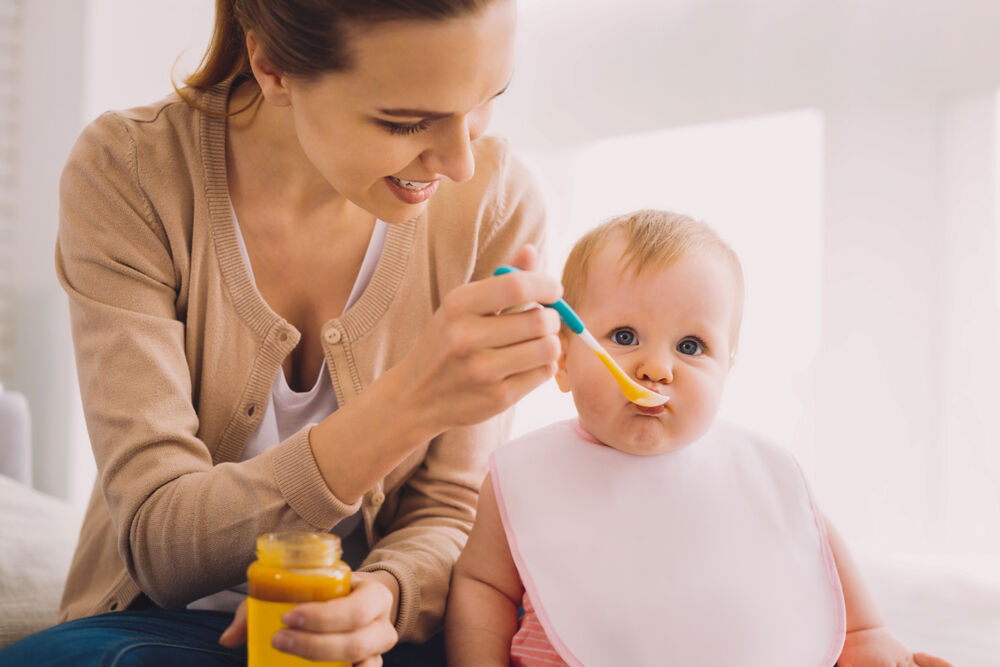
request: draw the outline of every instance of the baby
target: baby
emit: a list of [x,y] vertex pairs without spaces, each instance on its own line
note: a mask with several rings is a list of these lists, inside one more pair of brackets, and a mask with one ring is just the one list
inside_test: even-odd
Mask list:
[[743,306],[743,274],[735,253],[706,225],[676,214],[647,210],[611,219],[582,238],[571,251],[562,276],[566,300],[627,374],[670,399],[663,407],[645,408],[629,403],[595,353],[566,328],[556,381],[562,391],[572,392],[579,419],[550,425],[507,444],[495,453],[481,493],[476,523],[454,571],[446,622],[449,665],[482,667],[492,665],[693,666],[860,667],[867,665],[950,667],[946,660],[910,652],[887,632],[840,538],[817,509],[801,471],[788,453],[714,419],[737,346]]

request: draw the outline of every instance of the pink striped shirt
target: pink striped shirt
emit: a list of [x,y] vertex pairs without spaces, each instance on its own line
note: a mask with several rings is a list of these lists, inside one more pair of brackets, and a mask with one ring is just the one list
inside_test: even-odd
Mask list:
[[529,596],[525,591],[522,602],[524,610],[519,627],[512,640],[511,649],[511,667],[568,667],[567,663],[563,660],[551,644],[539,620]]

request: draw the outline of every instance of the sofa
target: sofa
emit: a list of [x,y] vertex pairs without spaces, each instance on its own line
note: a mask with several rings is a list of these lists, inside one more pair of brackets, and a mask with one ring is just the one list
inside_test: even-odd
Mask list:
[[54,624],[57,618],[57,608],[82,519],[82,512],[68,503],[33,489],[5,475],[0,475],[0,647]]
[[56,623],[58,604],[82,519],[82,509],[30,487],[31,465],[30,414],[27,402],[21,394],[3,388],[0,383],[0,647]]

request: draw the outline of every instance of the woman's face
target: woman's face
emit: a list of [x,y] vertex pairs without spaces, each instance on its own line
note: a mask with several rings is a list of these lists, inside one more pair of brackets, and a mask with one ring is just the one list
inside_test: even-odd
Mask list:
[[307,157],[336,191],[357,205],[389,223],[404,222],[420,214],[443,177],[459,183],[472,177],[475,167],[470,143],[483,134],[490,120],[493,100],[505,90],[512,74],[516,11],[514,0],[496,0],[478,14],[444,21],[394,21],[352,29],[348,45],[353,55],[353,67],[346,71],[327,73],[307,82],[288,82],[289,102],[297,136]]

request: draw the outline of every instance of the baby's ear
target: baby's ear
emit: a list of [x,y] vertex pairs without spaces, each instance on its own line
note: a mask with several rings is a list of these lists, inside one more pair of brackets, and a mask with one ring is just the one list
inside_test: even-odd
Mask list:
[[561,330],[559,336],[561,347],[561,352],[557,362],[557,370],[555,376],[556,384],[562,392],[570,392],[572,388],[570,384],[568,373],[566,367],[566,353],[568,342],[566,332]]

